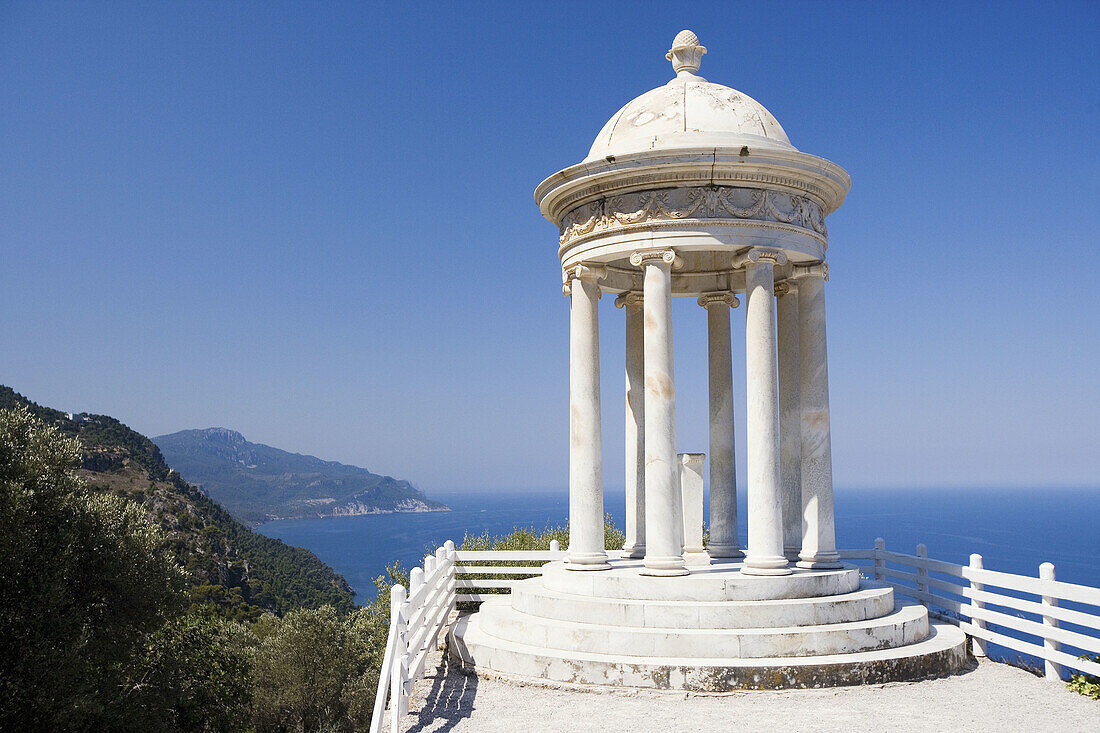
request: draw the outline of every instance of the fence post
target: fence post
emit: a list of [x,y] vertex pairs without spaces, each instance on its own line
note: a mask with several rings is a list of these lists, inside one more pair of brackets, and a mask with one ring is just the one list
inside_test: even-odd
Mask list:
[[[448,577],[451,573],[451,570],[445,568],[447,556],[445,548],[441,546],[436,549],[433,564],[434,569],[437,575],[441,574]],[[439,604],[446,604],[448,600],[445,593],[438,601]],[[437,578],[432,582],[439,583],[439,579]],[[445,579],[442,584],[446,586],[447,581]]]
[[391,675],[391,733],[400,733],[400,719],[408,712],[408,701],[404,691],[404,683],[408,668],[406,629],[406,589],[400,585],[394,585],[391,590],[391,629],[395,637],[393,665]]
[[[1062,681],[1063,666],[1047,659],[1044,664],[1045,670],[1045,675],[1048,680]],[[1039,578],[1044,581],[1055,581],[1055,566],[1047,561],[1039,566]],[[1060,643],[1044,636],[1043,643],[1045,651],[1059,651]],[[1042,606],[1055,607],[1059,604],[1056,596],[1042,595]],[[1043,626],[1055,628],[1059,626],[1058,620],[1048,615],[1043,615]]]
[[[453,609],[453,585],[454,571],[453,564],[449,567],[445,567],[449,554],[445,546],[441,546],[436,549],[434,566],[437,574],[443,576],[436,578],[433,582],[442,584],[443,593],[439,595],[433,610],[433,617],[440,613],[438,609],[445,608],[440,623],[440,631],[447,626],[449,614]],[[426,643],[433,645],[438,650],[444,649],[445,643],[438,634]]]
[[453,541],[447,540],[443,546],[445,557],[451,561],[450,576],[448,583],[449,593],[452,610],[454,609],[455,597],[457,590],[457,555]]
[[[449,607],[449,613],[456,609],[457,602],[456,598],[457,592],[457,558],[454,544],[452,540],[447,540],[443,546],[446,557],[451,561],[451,565],[447,582],[447,595]],[[444,640],[443,645],[447,644]]]
[[[917,565],[917,587],[918,593],[929,594],[929,585],[927,581],[928,575],[927,566],[923,564]],[[920,560],[927,560],[927,547],[924,543],[916,545],[916,557]],[[927,608],[930,605],[929,600],[921,599],[922,604]]]
[[441,546],[436,549],[433,561],[433,566],[437,573],[442,572],[446,563],[447,557],[447,553],[444,547]]
[[877,538],[874,542],[874,580],[881,581],[885,580],[884,571],[885,561],[880,551],[885,550],[885,540],[882,538]]
[[556,540],[551,540],[550,545],[550,552],[555,554],[560,553],[560,545],[559,541],[555,539]]
[[[975,657],[987,657],[987,644],[986,640],[972,637],[972,651]],[[979,570],[983,569],[983,560],[981,554],[971,554],[969,568]],[[986,623],[983,619],[975,618],[972,614],[971,619],[974,626],[984,630],[986,627]],[[984,602],[978,600],[971,596],[971,604],[977,611],[985,608]],[[984,584],[970,579],[971,589],[979,592],[984,590]]]

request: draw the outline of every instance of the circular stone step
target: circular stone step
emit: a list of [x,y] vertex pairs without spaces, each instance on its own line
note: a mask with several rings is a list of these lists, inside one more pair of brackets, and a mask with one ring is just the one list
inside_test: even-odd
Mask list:
[[864,582],[858,590],[844,595],[756,601],[663,601],[601,598],[563,593],[546,588],[541,577],[518,582],[512,589],[511,603],[516,610],[533,616],[584,623],[645,628],[725,629],[782,626],[804,626],[865,620],[882,617],[894,610],[893,588]]
[[665,601],[724,601],[735,600],[752,601],[817,597],[847,594],[858,590],[860,582],[858,568],[849,566],[838,570],[808,570],[796,568],[792,574],[784,576],[753,576],[740,574],[741,563],[724,562],[698,567],[691,567],[689,575],[674,577],[658,577],[639,575],[643,565],[641,560],[610,560],[611,569],[600,571],[568,571],[562,561],[552,562],[543,566],[543,581],[546,588],[557,592],[589,597]]
[[917,680],[956,673],[969,662],[965,635],[955,626],[933,623],[925,640],[902,647],[847,654],[786,658],[754,658],[750,659],[630,657],[579,652],[560,652],[507,641],[484,634],[477,619],[480,614],[462,615],[448,632],[448,651],[454,659],[481,675],[512,677],[524,683],[556,683],[711,692],[750,689],[814,688]]
[[487,635],[518,644],[564,652],[585,652],[633,657],[711,657],[734,658],[794,657],[849,653],[904,646],[924,639],[928,633],[927,609],[918,604],[902,604],[893,612],[880,618],[850,622],[808,626],[720,629],[640,628],[572,622],[535,616],[520,612],[506,602],[486,602],[478,613],[478,623]]

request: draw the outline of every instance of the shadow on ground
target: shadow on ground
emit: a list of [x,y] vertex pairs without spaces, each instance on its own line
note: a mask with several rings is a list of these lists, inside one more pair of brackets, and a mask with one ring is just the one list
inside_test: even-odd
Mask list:
[[427,693],[423,704],[416,714],[415,721],[406,733],[419,733],[429,730],[433,733],[445,733],[450,731],[461,721],[469,718],[474,708],[474,701],[478,687],[478,678],[470,671],[464,670],[445,653],[431,687]]

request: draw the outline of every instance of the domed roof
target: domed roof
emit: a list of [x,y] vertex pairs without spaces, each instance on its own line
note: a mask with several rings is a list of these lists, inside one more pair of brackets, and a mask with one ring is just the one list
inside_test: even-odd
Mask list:
[[594,141],[586,161],[647,151],[694,147],[749,147],[794,150],[779,122],[764,106],[744,93],[723,85],[712,83],[697,75],[705,49],[693,32],[684,30],[679,33],[666,57],[672,62],[677,76],[665,85],[645,93],[628,103],[607,122]]

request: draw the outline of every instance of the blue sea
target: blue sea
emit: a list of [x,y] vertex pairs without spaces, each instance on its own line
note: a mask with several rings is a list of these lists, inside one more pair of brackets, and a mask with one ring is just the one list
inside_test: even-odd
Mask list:
[[[981,553],[987,569],[1035,576],[1041,562],[1053,562],[1059,580],[1100,587],[1100,489],[973,489],[837,490],[835,495],[837,543],[843,549],[872,548],[875,537],[883,537],[889,550],[913,554],[918,543],[927,544],[929,557],[967,565],[970,553]],[[272,521],[261,526],[258,531],[294,545],[308,548],[345,577],[356,590],[359,604],[374,598],[374,578],[385,573],[386,565],[398,560],[406,569],[419,565],[427,552],[451,538],[458,546],[466,534],[504,534],[518,526],[539,528],[566,523],[568,513],[567,491],[436,491],[429,495],[453,508],[451,512],[373,515],[339,518]],[[623,494],[607,493],[604,506],[622,528],[625,510]],[[740,507],[741,539],[745,539],[745,506]]]

